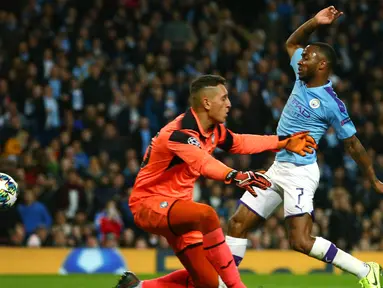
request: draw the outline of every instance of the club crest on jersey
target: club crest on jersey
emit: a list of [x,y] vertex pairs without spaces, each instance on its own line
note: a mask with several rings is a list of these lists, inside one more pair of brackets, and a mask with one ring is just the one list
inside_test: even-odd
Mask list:
[[196,146],[199,148],[201,148],[201,146],[198,140],[194,137],[189,137],[187,141],[189,145],[190,144]]
[[169,207],[168,206],[168,202],[166,201],[164,201],[160,203],[160,207],[163,208]]
[[320,101],[318,99],[314,98],[315,99],[310,100],[309,104],[311,108],[316,109],[320,107]]

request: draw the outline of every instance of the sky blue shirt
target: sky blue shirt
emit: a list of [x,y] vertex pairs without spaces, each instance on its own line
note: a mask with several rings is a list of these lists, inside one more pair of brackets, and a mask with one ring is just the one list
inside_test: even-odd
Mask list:
[[[355,127],[349,116],[345,105],[337,96],[333,89],[331,80],[325,85],[317,87],[308,88],[303,81],[300,81],[298,75],[298,61],[300,60],[303,49],[299,47],[292,56],[290,64],[296,75],[296,81],[290,96],[284,108],[277,129],[277,135],[286,135],[307,130],[314,139],[318,143],[331,125],[334,129],[337,137],[342,140],[353,136],[356,132]],[[285,150],[282,150],[276,154],[276,160],[282,162],[288,162],[303,165],[311,164],[316,162],[316,153],[312,154],[308,154],[304,157],[294,153],[289,152]]]

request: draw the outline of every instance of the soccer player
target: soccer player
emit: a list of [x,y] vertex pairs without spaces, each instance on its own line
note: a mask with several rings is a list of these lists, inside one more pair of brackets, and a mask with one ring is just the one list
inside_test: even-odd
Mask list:
[[219,284],[219,275],[227,287],[245,287],[241,280],[232,255],[226,243],[219,219],[214,209],[207,205],[193,202],[192,197],[194,183],[200,175],[228,183],[232,182],[245,189],[252,191],[252,187],[266,188],[270,186],[269,181],[261,174],[250,171],[241,173],[229,167],[211,156],[216,147],[234,153],[252,154],[268,150],[285,149],[303,156],[314,151],[316,147],[315,141],[304,132],[283,136],[267,136],[236,134],[227,129],[224,124],[231,105],[223,77],[211,75],[204,75],[193,81],[190,86],[191,108],[164,127],[152,140],[151,144],[148,148],[131,194],[129,201],[136,225],[148,232],[164,236],[167,240],[186,270],[180,270],[160,278],[141,282],[132,272],[125,272],[117,285],[118,288],[140,287],[149,288],[154,287],[159,288],[192,287],[217,288]]
[[[362,287],[380,288],[380,266],[374,262],[365,263],[346,253],[324,238],[311,236],[313,204],[314,193],[318,186],[320,176],[315,153],[304,157],[283,150],[277,153],[275,161],[266,174],[273,186],[265,190],[254,188],[256,193],[245,192],[241,199],[241,204],[229,222],[229,230],[226,240],[238,265],[244,256],[247,242],[246,236],[248,231],[258,226],[273,213],[278,206],[284,201],[284,213],[288,231],[289,242],[292,249],[333,265],[358,277]],[[336,63],[336,55],[332,47],[324,43],[315,43],[305,46],[311,33],[320,26],[332,23],[343,14],[331,6],[320,11],[311,19],[298,28],[289,38],[286,43],[287,51],[291,59],[291,65],[296,75],[296,81],[282,114],[277,129],[277,134],[288,134],[301,129],[308,130],[317,143],[331,125],[334,129],[338,138],[344,141],[345,149],[357,163],[378,193],[383,193],[383,184],[377,179],[370,159],[364,148],[355,135],[356,130],[347,112],[345,105],[337,96],[333,89],[329,76]]]

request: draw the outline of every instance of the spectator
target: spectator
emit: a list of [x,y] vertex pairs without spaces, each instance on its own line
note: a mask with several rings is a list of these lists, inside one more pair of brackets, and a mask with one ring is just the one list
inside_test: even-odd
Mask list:
[[41,224],[48,228],[52,225],[52,219],[46,207],[41,203],[37,201],[33,191],[29,189],[24,192],[24,203],[18,206],[18,211],[20,214],[23,223],[25,227],[26,234],[29,235],[35,231]]
[[[0,221],[0,245],[3,244],[11,244],[9,240],[10,236],[15,233],[15,227],[21,226],[22,220],[19,213],[18,214],[18,209],[14,208],[11,209],[6,211],[4,211],[0,214],[3,219],[7,219],[7,221]],[[24,231],[23,227],[22,230]]]
[[86,198],[84,190],[82,186],[79,181],[79,177],[75,170],[69,170],[67,180],[58,192],[57,197],[57,208],[64,210],[67,217],[71,219],[75,216],[76,212],[80,209],[86,209]]
[[13,246],[18,246],[20,247],[25,245],[24,240],[25,242],[25,230],[23,226],[24,225],[19,224],[18,223],[12,231],[10,231],[10,245]]
[[117,209],[116,205],[114,201],[109,201],[106,205],[103,211],[96,214],[95,219],[95,223],[98,234],[98,237],[100,241],[108,243],[107,245],[112,245],[112,241],[119,239],[121,231],[122,231],[123,225],[122,219]]
[[334,191],[333,200],[332,210],[330,218],[329,235],[329,239],[339,247],[344,250],[349,251],[351,250],[356,241],[360,236],[355,233],[358,229],[354,226],[356,223],[355,215],[352,214],[352,207],[350,202],[349,195],[346,190],[340,188],[336,191]]
[[26,245],[28,247],[39,247],[46,246],[48,245],[49,237],[49,233],[47,227],[46,227],[43,225],[39,225],[34,233],[28,237]]

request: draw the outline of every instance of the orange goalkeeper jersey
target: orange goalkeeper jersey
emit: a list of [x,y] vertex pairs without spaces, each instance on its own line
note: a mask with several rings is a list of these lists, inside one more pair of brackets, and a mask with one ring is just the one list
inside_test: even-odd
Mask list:
[[185,200],[192,200],[193,185],[200,175],[217,180],[224,181],[227,175],[232,169],[211,156],[216,147],[237,154],[252,154],[264,151],[277,149],[278,136],[266,136],[242,134],[235,134],[222,124],[217,124],[208,131],[204,131],[194,110],[191,108],[161,129],[159,133],[153,138],[146,152],[139,172],[137,176],[129,202],[130,206],[137,204],[141,200],[153,196],[163,196]]

